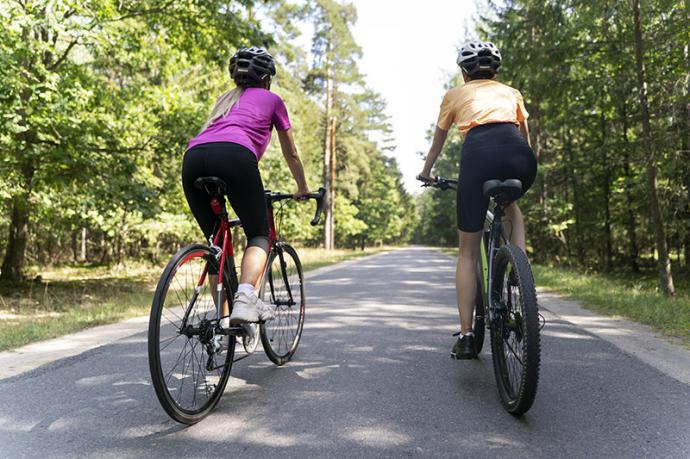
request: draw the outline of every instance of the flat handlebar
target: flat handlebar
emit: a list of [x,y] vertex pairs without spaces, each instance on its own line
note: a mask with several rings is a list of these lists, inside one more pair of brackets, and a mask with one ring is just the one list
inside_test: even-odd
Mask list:
[[416,180],[422,181],[422,187],[432,187],[437,188],[442,190],[453,189],[453,190],[457,188],[458,180],[445,178],[438,176],[430,181],[418,175]]
[[[310,222],[312,226],[317,225],[320,221],[323,208],[323,199],[326,191],[324,187],[320,187],[318,192],[306,195],[302,200],[312,199],[316,200],[316,209],[314,218]],[[274,192],[266,191],[266,197],[269,202],[275,202],[294,198],[293,194],[287,193]]]

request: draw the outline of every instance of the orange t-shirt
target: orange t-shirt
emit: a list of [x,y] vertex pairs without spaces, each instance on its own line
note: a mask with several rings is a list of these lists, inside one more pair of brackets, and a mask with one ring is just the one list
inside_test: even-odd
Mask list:
[[463,86],[451,89],[446,94],[442,103],[437,124],[439,128],[448,131],[453,124],[457,124],[464,139],[469,130],[476,126],[491,123],[506,122],[513,123],[517,125],[528,118],[528,113],[525,108],[523,98],[519,91],[509,86],[494,80],[480,79],[466,82]]

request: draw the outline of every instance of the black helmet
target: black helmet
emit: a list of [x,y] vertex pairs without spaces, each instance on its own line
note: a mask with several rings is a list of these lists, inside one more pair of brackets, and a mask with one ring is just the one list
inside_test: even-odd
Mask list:
[[251,86],[261,83],[272,76],[276,73],[275,63],[273,58],[265,49],[256,47],[238,49],[234,56],[230,60],[229,68],[230,74],[235,83],[241,86]]
[[491,42],[486,42],[477,41],[467,43],[461,48],[457,59],[457,63],[470,78],[478,77],[479,78],[491,78],[496,74],[501,64],[501,54],[497,47]]

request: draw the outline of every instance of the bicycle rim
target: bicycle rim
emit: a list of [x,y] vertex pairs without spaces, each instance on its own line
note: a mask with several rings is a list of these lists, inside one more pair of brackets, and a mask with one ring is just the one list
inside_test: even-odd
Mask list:
[[493,364],[500,397],[506,410],[517,415],[525,413],[532,405],[535,399],[538,382],[540,359],[540,344],[538,310],[532,274],[526,257],[520,249],[511,245],[506,245],[500,249],[496,256],[492,292],[495,315],[491,328],[491,337]]
[[[218,265],[209,248],[202,245],[191,245],[180,250],[169,263],[160,279],[154,296],[149,324],[149,364],[153,385],[161,405],[172,418],[182,423],[193,424],[204,418],[218,402],[225,388],[230,373],[235,347],[235,338],[229,339],[227,350],[218,350],[214,343],[214,335],[216,323],[216,308],[209,283],[209,275],[205,276],[204,283],[197,288],[207,263]],[[225,292],[229,291],[229,285],[225,285]]]
[[294,249],[288,245],[282,244],[271,253],[260,291],[260,296],[264,303],[275,308],[275,318],[261,325],[260,332],[263,348],[270,360],[278,365],[282,365],[289,361],[297,350],[303,329],[305,310],[304,285],[301,263]]

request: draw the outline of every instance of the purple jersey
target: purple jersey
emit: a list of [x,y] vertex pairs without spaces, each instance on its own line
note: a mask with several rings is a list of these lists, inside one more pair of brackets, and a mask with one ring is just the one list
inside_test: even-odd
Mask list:
[[270,141],[272,128],[274,125],[278,131],[285,131],[291,128],[285,104],[279,96],[265,89],[249,87],[245,89],[239,100],[226,116],[219,118],[188,143],[188,149],[201,144],[215,142],[232,142],[242,145],[254,153],[258,160],[262,157]]

